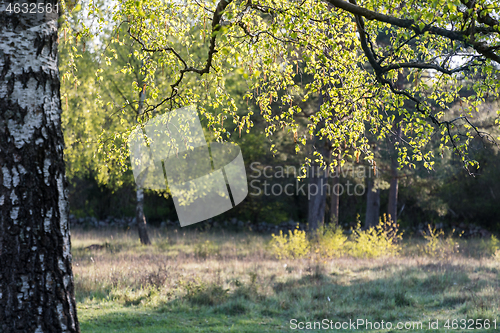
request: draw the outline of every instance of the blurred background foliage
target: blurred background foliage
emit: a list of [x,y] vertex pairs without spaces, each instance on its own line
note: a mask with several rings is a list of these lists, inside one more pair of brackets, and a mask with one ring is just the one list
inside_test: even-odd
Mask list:
[[[66,160],[71,214],[78,218],[92,216],[102,220],[108,217],[133,217],[135,213],[135,184],[130,169],[120,164],[108,153],[119,147],[120,133],[126,133],[137,121],[132,102],[138,100],[132,82],[140,82],[140,62],[134,59],[134,49],[124,44],[116,56],[117,61],[108,66],[103,65],[95,50],[105,46],[80,43],[60,43],[60,64],[63,75],[61,92],[63,107],[63,124],[66,147],[65,156]],[[422,166],[413,169],[403,168],[399,173],[398,221],[403,228],[442,223],[446,225],[475,224],[486,228],[491,231],[500,231],[500,159],[497,146],[480,142],[472,142],[470,149],[470,158],[478,161],[480,166],[471,177],[464,168],[462,161],[449,150],[439,151],[440,140],[436,139],[430,148],[438,158],[432,172]],[[261,168],[265,166],[293,166],[298,169],[308,149],[296,153],[294,138],[291,133],[277,131],[271,138],[265,135],[265,122],[255,116],[252,131],[239,133],[236,124],[229,121],[224,126],[227,131],[227,137],[241,147],[247,170],[247,176],[252,175],[251,163],[258,162]],[[307,222],[307,197],[302,195],[287,196],[283,194],[279,196],[250,195],[234,209],[214,218],[218,221],[226,221],[234,218],[252,223],[265,222],[275,224],[291,220]],[[145,190],[144,210],[149,224],[157,227],[165,220],[177,220],[173,202],[168,192],[160,193]],[[380,213],[387,211],[390,176],[390,144],[380,143],[375,154],[378,176],[376,186],[381,189]],[[364,220],[366,201],[366,192],[361,196],[342,194],[340,198],[339,219],[342,225],[355,226],[357,214]],[[498,137],[498,125],[494,126],[500,101],[494,95],[482,106],[476,121],[478,128]],[[225,84],[239,110],[247,109],[247,101],[243,96],[248,87],[242,77],[234,74],[226,79]],[[340,180],[341,184],[365,184],[365,179],[356,177],[356,173],[346,171]],[[354,159],[343,166],[344,170],[361,166],[368,170],[372,167],[364,161]],[[286,178],[266,179],[271,185],[293,183],[298,181],[291,176]],[[125,65],[138,67],[133,73],[118,70]],[[101,68],[104,81],[97,81],[95,72]],[[280,148],[275,156],[271,151],[272,144]],[[197,82],[193,79],[186,83],[184,90]],[[77,69],[78,73],[72,77],[69,73]],[[79,53],[70,52],[71,48],[78,49]],[[210,142],[211,136],[208,131],[205,135]],[[258,115],[258,106],[253,106],[254,111]],[[103,106],[98,106],[97,99],[101,100]],[[461,113],[456,105],[457,116]],[[256,193],[249,187],[249,193]],[[158,87],[162,84],[159,77]],[[464,96],[470,92],[463,91]]]

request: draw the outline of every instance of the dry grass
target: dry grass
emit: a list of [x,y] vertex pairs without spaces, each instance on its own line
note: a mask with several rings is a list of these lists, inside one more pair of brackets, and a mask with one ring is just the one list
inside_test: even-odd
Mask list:
[[[478,252],[485,247],[478,241],[460,241],[460,252],[438,259],[421,255],[421,240],[404,242],[402,256],[373,259],[358,259],[346,257],[327,259],[311,256],[305,259],[278,260],[270,253],[268,244],[271,238],[251,233],[228,233],[223,231],[199,233],[195,231],[185,232],[181,230],[151,230],[152,246],[146,247],[139,244],[134,230],[125,232],[115,230],[93,231],[73,230],[72,235],[76,292],[83,328],[106,331],[111,328],[120,329],[125,324],[109,312],[125,314],[130,308],[158,316],[156,321],[150,324],[129,314],[137,322],[150,327],[149,332],[165,330],[165,326],[171,327],[169,332],[192,332],[194,327],[201,332],[217,332],[231,324],[239,332],[288,331],[290,318],[305,321],[328,319],[336,321],[363,318],[396,322],[410,320],[422,321],[469,318],[499,320],[500,304],[500,262]],[[84,248],[93,244],[106,245],[102,250],[89,250]],[[174,314],[182,321],[170,322],[168,314]],[[206,321],[193,321],[195,317]]]

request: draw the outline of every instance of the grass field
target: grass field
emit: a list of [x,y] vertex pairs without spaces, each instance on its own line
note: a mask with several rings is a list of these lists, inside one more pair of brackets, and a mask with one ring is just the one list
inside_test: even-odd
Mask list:
[[[484,244],[477,240],[460,240],[460,252],[443,257],[424,255],[421,250],[424,240],[404,240],[401,253],[397,256],[366,259],[346,256],[338,258],[328,259],[313,255],[300,259],[278,259],[270,252],[268,244],[272,237],[249,233],[233,233],[222,230],[208,232],[150,229],[153,246],[140,246],[135,230],[72,231],[72,245],[78,314],[83,332],[295,332],[324,332],[319,329],[299,330],[299,323],[318,322],[326,318],[333,327],[332,332],[466,332],[500,332],[500,260],[483,253]],[[344,324],[344,329],[334,329],[344,322],[359,320],[371,321],[373,329],[364,325],[355,327]],[[85,249],[92,244],[104,245],[103,249]],[[490,324],[490,329],[478,328],[486,322]],[[407,329],[397,330],[397,324],[406,325]],[[383,320],[384,328],[375,329]],[[394,326],[387,330],[387,321]],[[444,327],[448,319],[449,328]]]

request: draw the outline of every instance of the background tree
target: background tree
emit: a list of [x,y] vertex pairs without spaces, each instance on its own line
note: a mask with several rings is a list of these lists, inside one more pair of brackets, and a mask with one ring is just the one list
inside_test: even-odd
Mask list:
[[[113,147],[109,143],[109,136],[113,137],[114,133],[125,130],[124,124],[133,124],[143,113],[146,91],[145,87],[136,95],[133,84],[144,87],[141,72],[142,63],[133,57],[134,48],[129,45],[125,45],[115,52],[116,60],[110,67],[103,64],[99,54],[100,47],[105,49],[105,45],[89,45],[83,40],[79,43],[69,38],[63,44],[62,51],[63,61],[62,70],[66,72],[65,78],[67,82],[63,87],[63,93],[67,100],[68,111],[64,117],[65,135],[69,144],[66,158],[72,177],[95,177],[99,183],[115,190],[124,185],[129,187],[133,182],[132,174],[121,167],[114,160],[104,157],[108,155],[102,152],[107,149],[112,153]],[[135,192],[136,206],[135,211],[135,219],[141,244],[146,245],[150,244],[144,212],[144,190],[136,187]],[[99,72],[106,78],[102,82],[96,81],[95,72]],[[134,70],[129,74],[122,72],[123,67],[133,66]],[[80,51],[75,58],[71,51],[72,47],[77,47]],[[110,42],[105,38],[110,34],[103,34],[102,39],[106,44]],[[100,99],[102,104],[95,103],[96,99]],[[82,13],[73,13],[76,17]],[[71,75],[73,69],[77,74]]]
[[[400,123],[403,140],[398,147],[399,163],[414,169],[419,162],[431,170],[434,164],[434,151],[428,147],[431,140],[441,141],[441,149],[451,149],[460,156],[464,165],[469,168],[477,162],[468,157],[468,148],[472,139],[489,139],[471,121],[471,117],[489,93],[497,94],[499,85],[495,75],[498,71],[498,9],[487,2],[434,1],[424,4],[420,1],[412,1],[402,8],[384,0],[367,0],[359,4],[338,0],[312,1],[258,1],[187,2],[181,5],[173,1],[156,1],[148,2],[122,1],[109,10],[117,37],[125,34],[139,48],[137,58],[145,61],[145,80],[149,93],[145,101],[145,115],[166,111],[191,103],[197,104],[208,129],[217,140],[227,140],[230,136],[224,125],[224,119],[230,119],[238,132],[250,131],[255,117],[250,105],[243,114],[226,87],[227,78],[237,73],[248,79],[248,88],[244,97],[254,101],[267,125],[265,132],[270,138],[282,129],[293,135],[297,151],[320,138],[333,143],[332,149],[337,150],[344,144],[340,164],[348,158],[363,156],[370,164],[374,158],[366,135],[368,128],[377,139],[384,140],[392,134],[396,118]],[[326,101],[320,111],[308,114],[303,106],[309,107],[323,86],[328,88],[322,93]],[[170,69],[170,86],[167,91],[159,88],[155,80],[165,66]],[[320,153],[304,159],[304,165],[325,164],[326,156]],[[460,117],[449,117],[450,104],[459,101],[465,106]],[[78,34],[90,38],[106,25],[102,18],[96,30],[85,27]],[[390,44],[377,44],[375,36],[391,28]],[[402,70],[407,70],[407,78],[411,84],[400,89],[395,83]],[[298,68],[311,77],[311,82],[303,86],[298,84]],[[460,94],[465,85],[476,93],[466,96]],[[126,145],[122,141],[122,159],[127,159]],[[89,15],[99,15],[100,8],[92,7]],[[324,49],[332,50],[332,58],[325,57]],[[465,136],[455,134],[462,124]],[[194,77],[199,84],[193,86],[189,80]],[[307,122],[297,121],[306,115]],[[137,93],[143,88],[136,87]]]

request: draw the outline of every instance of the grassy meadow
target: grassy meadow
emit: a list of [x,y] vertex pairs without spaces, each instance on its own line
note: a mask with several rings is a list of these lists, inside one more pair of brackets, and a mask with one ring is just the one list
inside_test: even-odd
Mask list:
[[[235,233],[223,230],[205,231],[150,228],[151,246],[141,246],[135,230],[72,230],[72,246],[78,314],[82,332],[289,332],[324,332],[318,328],[307,330],[291,325],[291,320],[296,319],[295,325],[327,319],[333,323],[354,321],[361,319],[372,322],[392,322],[392,329],[360,326],[355,329],[332,329],[328,331],[357,332],[398,332],[395,325],[413,323],[413,328],[400,330],[414,332],[464,332],[473,327],[475,332],[500,332],[500,259],[490,253],[493,245],[483,240],[454,240],[449,252],[445,253],[446,246],[431,244],[433,239],[411,238],[401,240],[397,254],[380,254],[369,257],[344,253],[340,256],[324,255],[311,244],[302,255],[283,255],[278,259],[276,249],[271,246],[272,237],[250,232]],[[489,320],[490,329],[478,329],[483,320]],[[429,323],[437,320],[438,328],[429,328]],[[468,329],[461,329],[464,323]],[[447,319],[450,327],[445,327]]]

